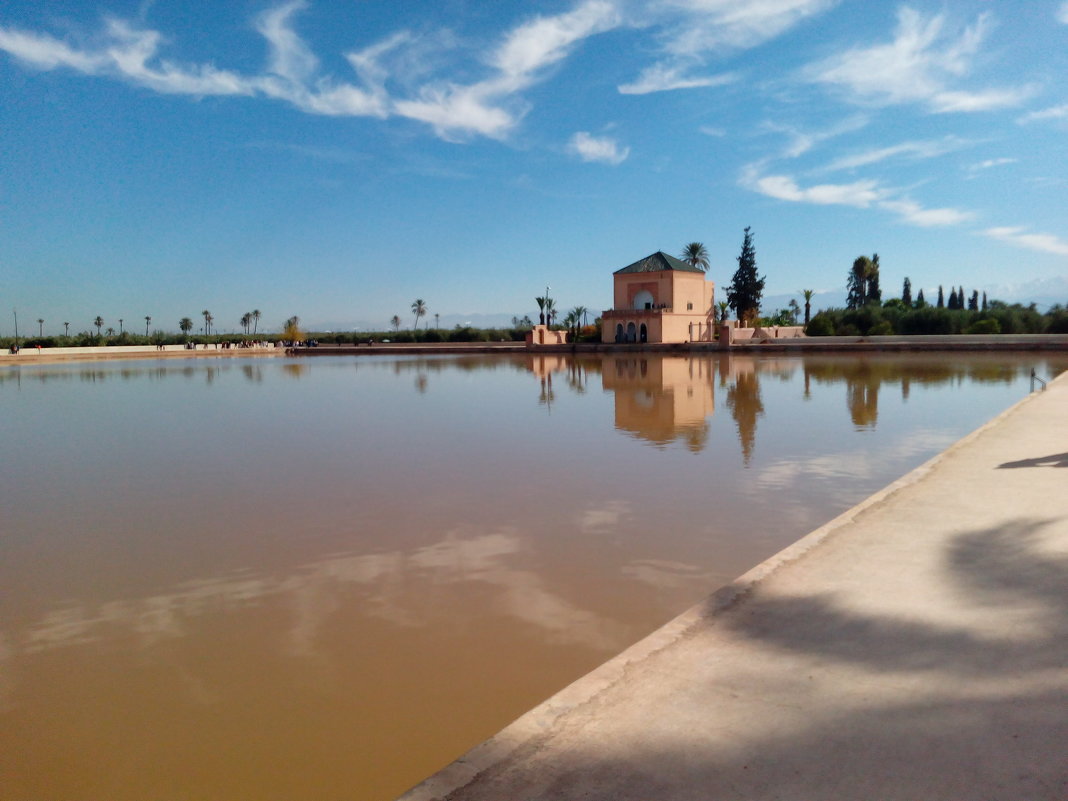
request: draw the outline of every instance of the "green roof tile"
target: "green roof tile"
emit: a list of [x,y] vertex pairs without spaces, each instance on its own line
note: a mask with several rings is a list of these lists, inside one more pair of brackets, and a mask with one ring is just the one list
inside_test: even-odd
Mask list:
[[669,270],[702,273],[705,272],[661,251],[656,252],[619,270],[615,271],[615,275],[632,273],[655,272]]

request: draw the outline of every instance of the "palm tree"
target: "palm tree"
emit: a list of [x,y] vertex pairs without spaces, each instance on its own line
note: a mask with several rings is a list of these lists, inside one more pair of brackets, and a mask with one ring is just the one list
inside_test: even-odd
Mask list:
[[685,246],[680,258],[684,262],[703,271],[707,271],[709,264],[708,252],[703,243],[697,242],[691,242]]
[[541,326],[546,324],[545,313],[545,306],[547,301],[547,297],[539,297],[541,296],[535,298],[539,308],[539,317]]
[[105,332],[106,336],[110,337],[114,337],[115,331],[113,327],[108,327]]
[[187,336],[193,327],[193,323],[190,317],[183,317],[179,322],[179,327],[182,332]]
[[804,320],[805,327],[810,323],[810,315],[811,301],[814,295],[814,290],[808,289],[803,289],[802,294],[805,302],[804,307],[805,311]]
[[123,332],[123,322],[124,322],[123,318],[119,318],[118,323],[119,321],[119,328],[120,336]]
[[93,323],[98,329],[98,336],[100,336],[102,327],[104,322],[102,317],[98,315],[94,320]]
[[437,330],[440,326],[439,323],[439,319],[440,315],[436,312],[434,316],[435,318],[435,327]]
[[240,323],[246,335],[249,333],[248,330],[252,320],[252,316],[251,313],[246,313],[240,318]]
[[65,328],[65,331],[64,336],[69,336],[69,322],[65,321],[63,324]]
[[149,329],[152,317],[147,315],[144,318],[146,322],[146,332],[145,336],[147,337],[149,334]]
[[401,322],[399,315],[395,315],[391,318],[390,322],[393,327],[395,331],[399,331],[400,326]]
[[719,320],[721,323],[726,321],[728,312],[730,307],[728,301],[719,301],[717,305],[719,312]]
[[251,314],[253,322],[253,335],[255,336],[258,329],[258,321],[261,316],[261,311],[255,308]]
[[554,300],[548,297],[544,299],[545,317],[546,325],[552,325],[555,320],[557,313]]
[[210,324],[212,319],[211,312],[206,309],[201,312],[205,320],[205,335],[210,335]]
[[421,299],[416,299],[411,305],[411,309],[415,317],[413,328],[413,331],[417,330],[418,326],[418,322],[421,317],[426,315],[427,309],[425,302]]
[[43,338],[43,324],[44,320],[42,318],[38,318],[37,322],[39,323],[39,336]]
[[580,305],[575,307],[574,311],[581,320],[581,324],[584,326],[588,324],[588,309],[584,306]]

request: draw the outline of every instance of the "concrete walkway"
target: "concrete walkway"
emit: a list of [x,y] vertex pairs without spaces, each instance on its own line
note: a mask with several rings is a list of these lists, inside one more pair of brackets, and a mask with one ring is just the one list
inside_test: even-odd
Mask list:
[[1019,801],[1068,799],[1068,379],[1067,373],[946,452],[762,565],[551,699],[404,796],[405,801],[436,799],[511,801],[521,799],[704,800]]

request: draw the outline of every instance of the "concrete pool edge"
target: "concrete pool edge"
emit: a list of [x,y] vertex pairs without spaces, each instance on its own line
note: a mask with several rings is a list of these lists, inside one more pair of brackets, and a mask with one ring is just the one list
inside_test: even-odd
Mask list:
[[[742,603],[753,590],[785,567],[799,562],[837,534],[845,534],[858,520],[908,489],[922,484],[938,466],[1003,424],[1042,395],[1033,393],[1024,397],[935,456],[756,566],[663,626],[521,716],[492,737],[477,746],[400,797],[401,801],[426,801],[448,797],[476,781],[480,775],[508,760],[538,753],[541,745],[554,733],[554,725],[565,716],[592,702],[618,684],[645,661],[674,644],[685,640],[721,615]],[[1063,373],[1050,383],[1050,388],[1063,392],[1068,380]]]

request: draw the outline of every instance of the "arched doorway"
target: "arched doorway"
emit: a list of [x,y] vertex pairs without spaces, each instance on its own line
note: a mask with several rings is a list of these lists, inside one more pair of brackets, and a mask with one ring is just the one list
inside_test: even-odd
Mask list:
[[643,322],[640,327],[640,343],[646,343],[648,339],[647,325]]
[[617,323],[616,327],[615,338],[615,343],[622,343],[624,340],[624,331],[622,323]]
[[637,338],[637,334],[636,327],[634,322],[629,322],[627,326],[626,335],[626,340],[628,343],[632,343],[636,342]]

